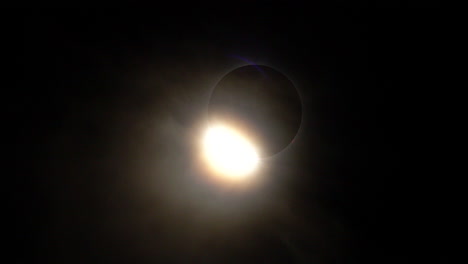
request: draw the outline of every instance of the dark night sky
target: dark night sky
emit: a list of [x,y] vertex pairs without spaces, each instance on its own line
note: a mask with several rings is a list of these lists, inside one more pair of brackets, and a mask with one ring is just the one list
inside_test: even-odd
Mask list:
[[[440,35],[442,31],[441,18],[432,12],[392,10],[322,12],[297,6],[293,7],[213,14],[202,8],[176,14],[129,11],[17,10],[3,18],[8,21],[6,57],[13,59],[12,88],[3,93],[9,127],[6,140],[13,156],[12,169],[8,174],[9,204],[13,205],[12,245],[17,263],[419,263],[423,258],[443,263],[442,189],[436,167],[427,158],[436,147],[434,127],[441,117],[443,91],[438,71],[444,48]],[[295,83],[302,96],[304,110],[301,130],[293,146],[268,163],[270,180],[256,189],[242,193],[217,190],[195,179],[192,145],[195,137],[193,133],[204,111],[208,91],[228,71],[245,64],[240,57],[279,69]]]

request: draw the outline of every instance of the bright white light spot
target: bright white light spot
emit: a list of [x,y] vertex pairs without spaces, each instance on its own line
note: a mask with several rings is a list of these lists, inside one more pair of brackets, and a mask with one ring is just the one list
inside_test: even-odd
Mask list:
[[204,156],[209,165],[217,174],[221,175],[230,180],[240,180],[244,179],[254,171],[257,167],[259,160],[257,152],[253,145],[244,137],[234,130],[224,126],[218,126],[210,127],[206,132],[203,139],[203,146]]

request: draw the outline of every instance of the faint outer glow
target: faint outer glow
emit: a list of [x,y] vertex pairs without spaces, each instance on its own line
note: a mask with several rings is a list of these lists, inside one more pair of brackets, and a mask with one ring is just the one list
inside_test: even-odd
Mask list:
[[225,126],[218,125],[208,128],[203,137],[203,153],[206,161],[213,171],[228,180],[242,180],[246,178],[257,168],[259,162],[259,158],[256,150],[252,144],[243,136],[236,131]]

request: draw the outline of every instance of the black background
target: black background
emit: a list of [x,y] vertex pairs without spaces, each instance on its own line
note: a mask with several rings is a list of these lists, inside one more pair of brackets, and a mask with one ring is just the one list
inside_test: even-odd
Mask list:
[[[446,47],[443,43],[441,17],[433,11],[399,10],[395,9],[323,11],[304,6],[251,8],[247,6],[237,10],[233,7],[217,12],[201,7],[174,12],[164,11],[17,10],[5,16],[5,58],[12,58],[2,97],[6,106],[8,155],[13,157],[4,176],[13,223],[5,227],[13,233],[14,263],[417,263],[426,260],[444,263],[442,211],[443,179],[431,157],[438,145],[436,128],[440,124],[444,90],[439,74]],[[295,147],[271,164],[278,183],[257,191],[266,200],[282,201],[289,209],[286,220],[298,219],[301,224],[283,225],[277,222],[270,211],[263,212],[254,204],[249,220],[238,220],[242,235],[231,234],[223,217],[218,228],[209,220],[192,223],[192,216],[204,208],[203,199],[220,201],[241,204],[250,199],[260,202],[259,194],[213,194],[213,189],[206,189],[203,195],[192,192],[188,174],[177,178],[175,167],[189,168],[191,157],[185,149],[186,141],[177,139],[179,134],[186,135],[201,116],[207,89],[229,70],[244,63],[233,55],[282,70],[300,90],[304,105],[303,126]],[[152,177],[159,178],[153,188],[162,195],[146,195]],[[196,239],[216,233],[221,237],[200,242]],[[272,230],[281,230],[282,238],[277,238]],[[150,173],[153,166],[165,171]],[[202,201],[196,205],[184,206],[191,201]],[[188,194],[176,195],[177,190]]]

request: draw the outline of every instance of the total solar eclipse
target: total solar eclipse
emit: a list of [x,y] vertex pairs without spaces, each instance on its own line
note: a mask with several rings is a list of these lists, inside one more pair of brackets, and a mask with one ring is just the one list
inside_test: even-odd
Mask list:
[[302,106],[300,96],[294,84],[282,73],[268,66],[260,65],[247,65],[233,70],[224,76],[214,88],[209,102],[208,113],[210,123],[215,124],[220,122],[230,124],[240,130],[258,146],[259,156],[263,158],[273,156],[287,147],[295,137],[301,125],[302,113]]
[[221,79],[212,92],[208,109],[208,116],[209,122],[202,140],[203,155],[206,162],[214,174],[221,175],[225,179],[238,182],[248,179],[259,166],[260,159],[272,156],[281,151],[289,145],[295,137],[301,124],[302,112],[300,97],[292,82],[284,75],[278,71],[268,66],[251,65],[238,68],[230,72]]

